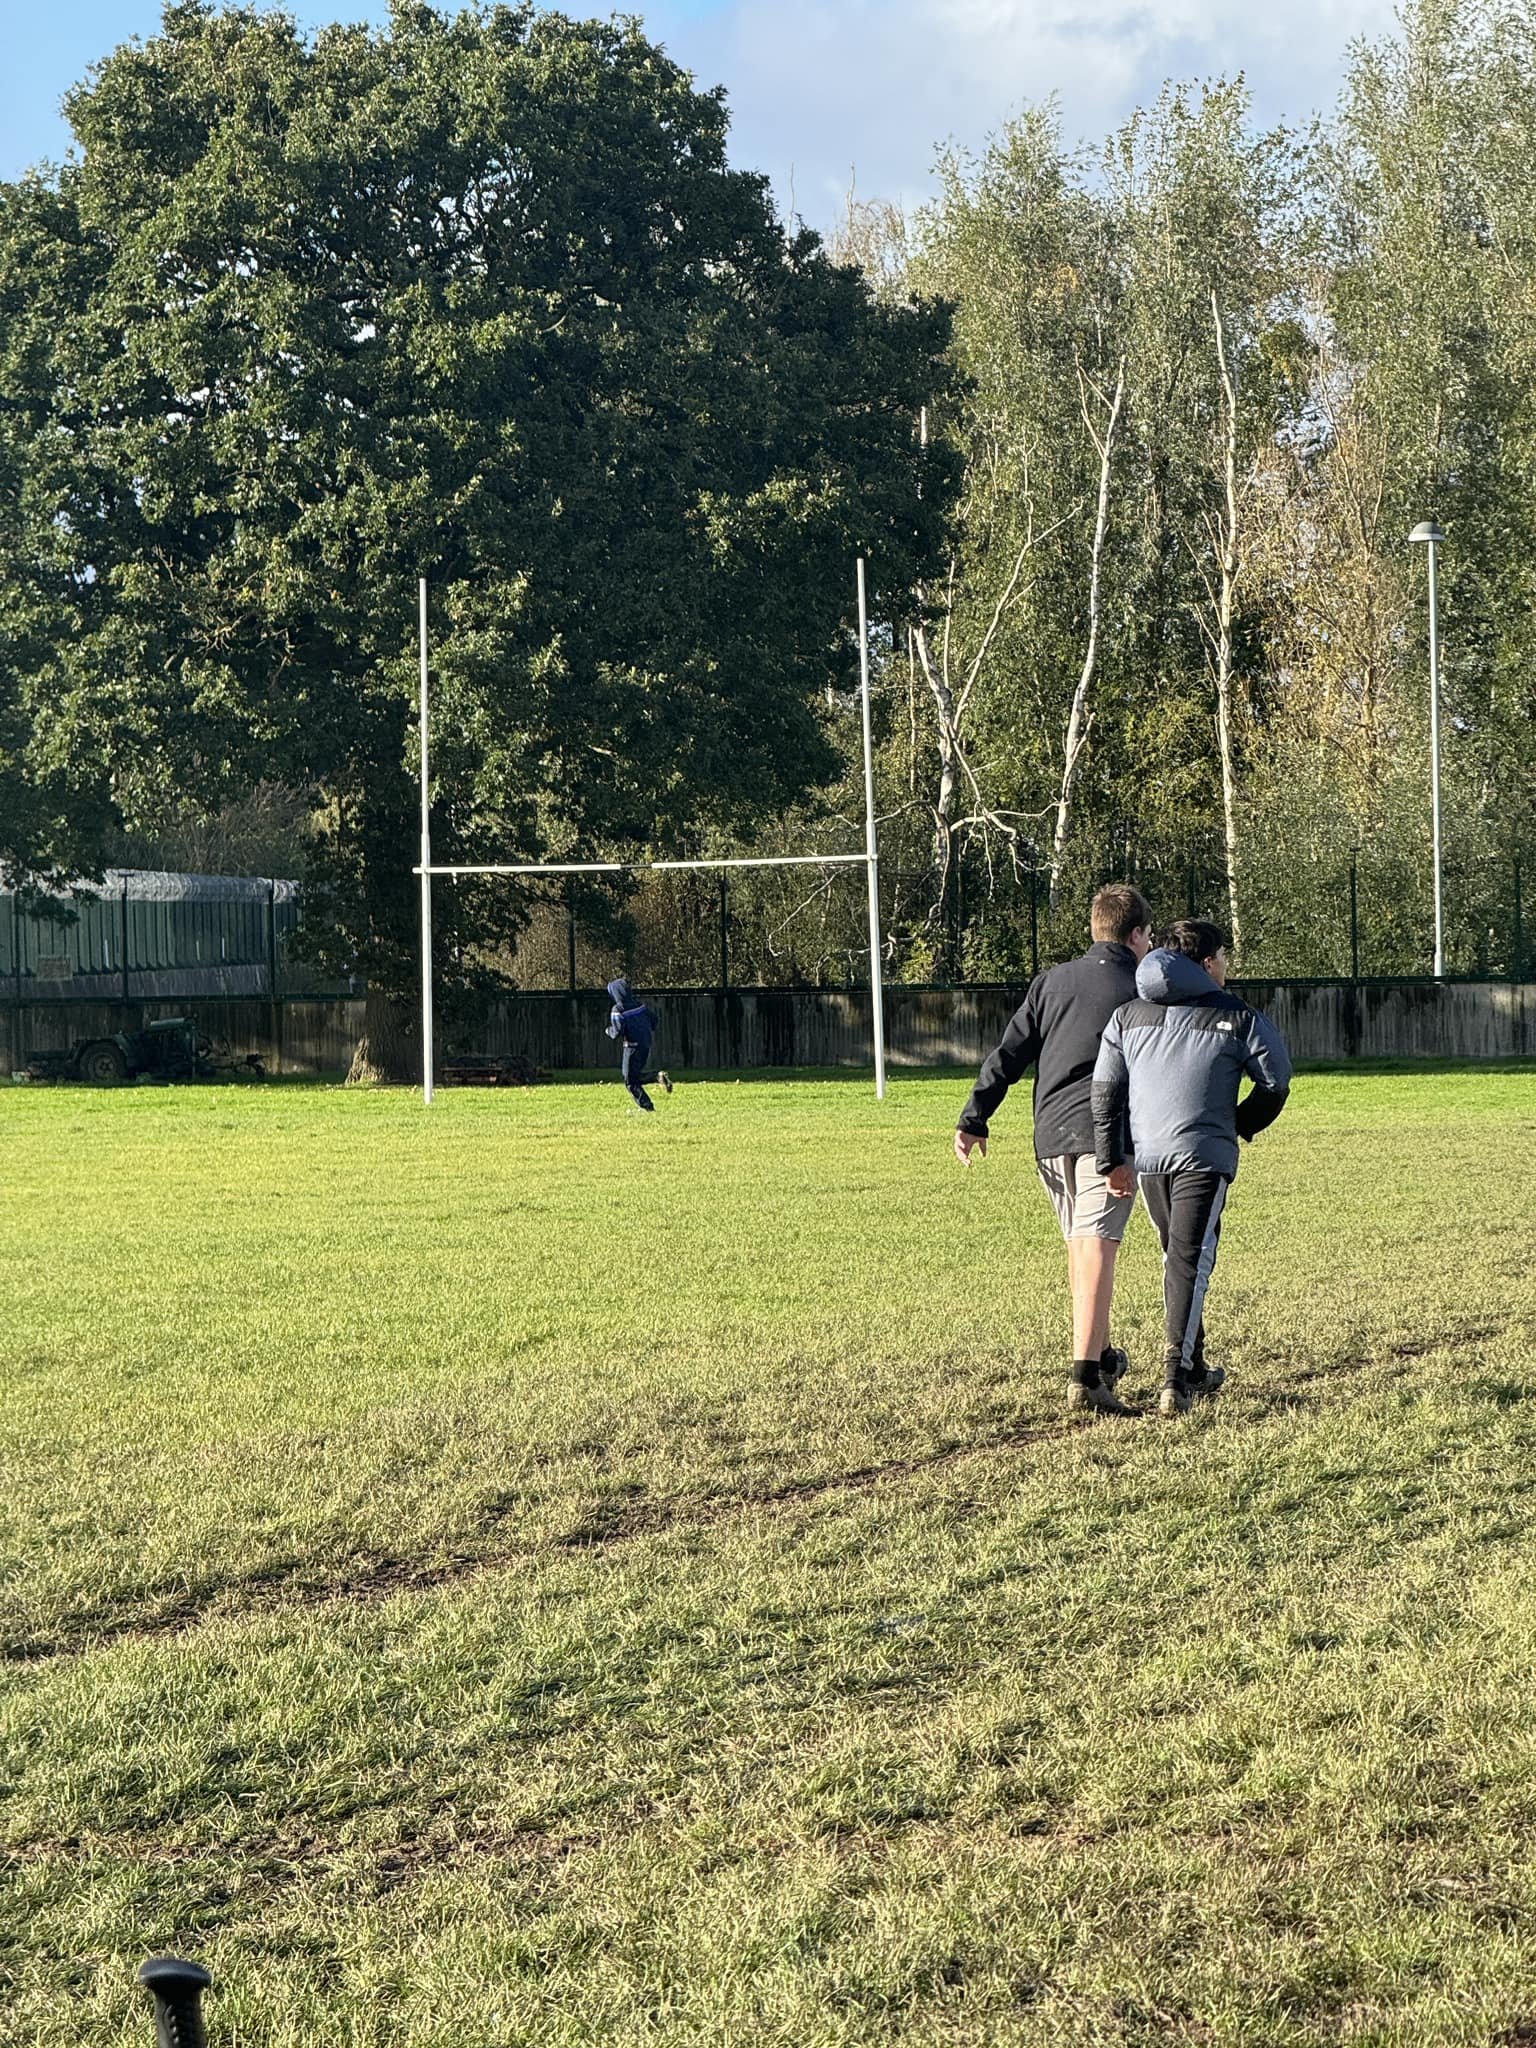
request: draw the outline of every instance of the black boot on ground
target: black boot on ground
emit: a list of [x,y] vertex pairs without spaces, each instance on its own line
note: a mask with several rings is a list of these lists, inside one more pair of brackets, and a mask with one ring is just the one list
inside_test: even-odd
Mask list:
[[1120,1401],[1115,1387],[1119,1374],[1106,1374],[1099,1361],[1075,1361],[1067,1393],[1067,1408],[1070,1413],[1090,1413],[1130,1417],[1137,1412]]
[[1223,1367],[1202,1367],[1187,1374],[1181,1374],[1163,1388],[1158,1405],[1160,1415],[1167,1417],[1188,1414],[1197,1401],[1214,1396],[1223,1384],[1226,1376]]

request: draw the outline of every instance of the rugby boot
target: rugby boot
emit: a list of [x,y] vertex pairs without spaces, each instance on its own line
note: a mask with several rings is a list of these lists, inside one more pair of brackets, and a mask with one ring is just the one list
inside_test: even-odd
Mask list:
[[1069,1413],[1085,1413],[1126,1417],[1134,1416],[1138,1411],[1121,1402],[1115,1388],[1114,1381],[1101,1378],[1097,1383],[1087,1384],[1074,1377],[1069,1383],[1067,1394],[1067,1408]]
[[1160,1416],[1173,1417],[1189,1413],[1197,1401],[1214,1396],[1223,1384],[1226,1376],[1224,1369],[1219,1367],[1203,1367],[1179,1377],[1165,1385],[1159,1397],[1158,1408]]
[[1130,1362],[1127,1351],[1109,1344],[1099,1360],[1101,1380],[1112,1388],[1117,1388],[1129,1369]]

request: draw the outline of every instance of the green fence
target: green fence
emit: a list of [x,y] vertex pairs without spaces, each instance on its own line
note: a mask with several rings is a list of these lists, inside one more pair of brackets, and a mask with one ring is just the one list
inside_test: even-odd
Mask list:
[[66,1000],[142,1001],[349,991],[312,974],[293,954],[300,916],[300,885],[288,879],[207,876],[115,869],[100,881],[53,897],[0,893],[0,998],[29,1005]]

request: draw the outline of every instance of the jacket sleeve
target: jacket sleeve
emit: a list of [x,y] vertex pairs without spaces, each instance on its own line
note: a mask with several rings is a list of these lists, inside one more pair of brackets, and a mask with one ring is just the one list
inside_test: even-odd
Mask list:
[[615,1008],[610,1014],[610,1020],[607,1027],[607,1036],[611,1039],[616,1039],[620,1036],[621,1024],[620,1013]]
[[1262,1013],[1252,1012],[1249,1019],[1243,1067],[1253,1085],[1249,1093],[1237,1106],[1235,1120],[1238,1135],[1247,1142],[1279,1117],[1289,1093],[1293,1069],[1282,1037]]
[[1120,1013],[1116,1012],[1106,1027],[1101,1040],[1092,1080],[1091,1098],[1095,1137],[1095,1166],[1100,1173],[1106,1173],[1123,1163],[1127,1155],[1125,1143],[1129,1084],[1128,1068],[1125,1057]]
[[1002,1040],[984,1063],[977,1082],[959,1120],[958,1129],[973,1136],[987,1137],[990,1120],[1010,1089],[1038,1059],[1042,1043],[1038,998],[1041,982],[1037,978],[1010,1022]]

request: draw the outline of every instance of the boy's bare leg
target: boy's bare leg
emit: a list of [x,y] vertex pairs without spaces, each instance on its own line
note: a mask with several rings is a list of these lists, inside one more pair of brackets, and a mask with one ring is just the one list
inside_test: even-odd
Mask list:
[[1073,1309],[1074,1359],[1098,1360],[1107,1346],[1118,1241],[1094,1236],[1068,1238],[1067,1243]]

